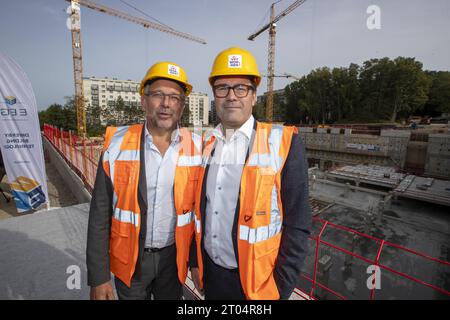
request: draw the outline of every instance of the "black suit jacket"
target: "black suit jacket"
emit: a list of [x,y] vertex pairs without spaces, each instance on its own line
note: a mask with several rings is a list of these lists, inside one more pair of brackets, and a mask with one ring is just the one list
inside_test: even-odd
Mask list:
[[[281,299],[287,299],[295,288],[305,259],[308,252],[308,238],[311,228],[311,212],[309,204],[308,177],[307,171],[308,167],[305,147],[303,142],[298,134],[294,134],[292,140],[290,150],[281,174],[281,196],[283,207],[283,215],[282,234],[280,248],[274,272],[274,276]],[[202,187],[200,208],[202,216],[202,240],[204,236],[206,204],[206,184],[209,167],[209,163],[206,168]],[[236,259],[238,262],[237,229],[237,224],[239,215],[240,199],[238,198],[235,214],[231,237],[232,237]],[[194,267],[198,266],[197,261],[195,240],[191,246],[189,263],[190,267]],[[202,254],[203,258],[205,254],[204,245],[204,241],[202,241]],[[248,150],[246,158],[249,156]],[[248,148],[251,150],[252,146]]]
[[[113,197],[113,186],[111,180],[106,174],[103,168],[102,162],[103,158],[103,153],[98,164],[97,174],[90,205],[88,228],[86,257],[87,269],[87,279],[88,285],[94,287],[104,283],[111,279],[110,274],[109,245],[111,225],[111,221],[113,213],[112,203]],[[135,271],[135,276],[140,277],[140,270],[147,229],[147,191],[145,165],[145,126],[143,126],[143,130],[141,134],[140,157],[140,168],[138,186],[138,201],[141,213],[141,222],[139,240],[139,253]]]

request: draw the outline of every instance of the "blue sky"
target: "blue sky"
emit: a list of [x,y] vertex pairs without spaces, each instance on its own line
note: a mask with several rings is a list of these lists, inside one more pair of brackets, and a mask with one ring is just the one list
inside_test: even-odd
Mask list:
[[[277,73],[288,73],[301,76],[318,67],[348,66],[351,62],[360,63],[371,58],[406,56],[415,57],[424,63],[424,68],[430,70],[450,70],[450,0],[307,0],[304,4],[278,22],[277,27],[275,68]],[[163,60],[174,61],[185,68],[195,91],[206,92],[212,97],[207,78],[213,61],[218,52],[231,46],[241,46],[251,51],[256,57],[261,73],[267,74],[267,58],[268,32],[263,33],[254,41],[248,41],[247,37],[268,20],[268,11],[273,0],[222,1],[216,0],[192,0],[188,1],[156,0],[125,0],[173,28],[205,39],[208,43],[203,45],[185,40],[153,30],[86,8],[82,8],[82,33],[84,76],[115,77],[122,79],[141,80],[149,66],[155,62]],[[39,109],[45,109],[53,102],[64,103],[64,97],[74,94],[73,72],[70,31],[66,27],[68,1],[60,0],[0,0],[0,52],[8,55],[18,62],[29,76],[34,89]],[[366,11],[369,5],[378,5],[381,11],[381,30],[368,30],[366,23],[369,16]],[[118,0],[92,0],[143,18],[147,18]],[[292,80],[276,77],[275,88],[282,88]],[[280,12],[294,1],[285,0],[276,5],[276,12]],[[266,91],[266,83],[264,79],[258,92]]]

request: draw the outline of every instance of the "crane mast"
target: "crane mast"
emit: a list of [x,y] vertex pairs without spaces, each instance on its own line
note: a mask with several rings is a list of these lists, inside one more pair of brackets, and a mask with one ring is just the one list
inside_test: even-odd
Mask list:
[[274,7],[279,1],[272,4],[270,10],[270,19],[269,23],[265,25],[257,31],[248,37],[248,40],[254,40],[255,38],[269,28],[268,60],[267,77],[267,86],[266,109],[266,120],[271,122],[273,118],[273,89],[274,77],[275,55],[275,44],[276,26],[276,22],[284,17],[306,1],[307,0],[297,0],[275,17],[275,12]]

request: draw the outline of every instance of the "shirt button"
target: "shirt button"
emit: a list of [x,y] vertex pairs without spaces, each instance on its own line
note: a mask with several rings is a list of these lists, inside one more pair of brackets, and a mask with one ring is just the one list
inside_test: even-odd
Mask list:
[[217,215],[218,213],[218,211],[213,212]]
[[219,190],[223,189],[219,186],[218,189]]
[[213,238],[217,238],[217,235],[213,235]]
[[218,256],[215,256],[214,259],[217,260],[218,258]]

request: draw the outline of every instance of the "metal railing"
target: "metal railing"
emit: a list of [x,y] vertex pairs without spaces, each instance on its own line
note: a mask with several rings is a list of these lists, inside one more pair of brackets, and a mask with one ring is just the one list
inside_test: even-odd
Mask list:
[[87,190],[88,190],[91,194],[94,186],[98,163],[101,154],[103,142],[98,142],[82,138],[69,131],[62,130],[48,124],[44,124],[44,135],[48,140],[64,159],[70,167],[80,178],[84,183]]

